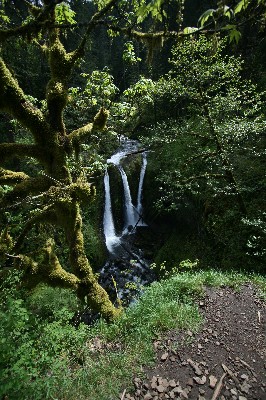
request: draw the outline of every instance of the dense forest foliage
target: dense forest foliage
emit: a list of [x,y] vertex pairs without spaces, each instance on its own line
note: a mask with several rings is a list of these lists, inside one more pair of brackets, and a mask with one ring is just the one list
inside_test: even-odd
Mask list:
[[[127,1],[121,0],[55,0],[33,1],[1,0],[0,5],[0,211],[0,277],[2,309],[0,379],[3,383],[0,395],[13,400],[19,391],[22,399],[55,398],[58,371],[64,369],[67,374],[69,360],[82,365],[82,350],[88,331],[84,324],[78,324],[80,313],[93,311],[110,322],[123,315],[122,304],[114,305],[105,289],[99,284],[97,272],[108,257],[102,231],[102,219],[104,199],[103,178],[107,160],[119,146],[121,135],[137,140],[149,156],[144,186],[144,215],[149,227],[137,238],[147,259],[152,262],[158,279],[186,269],[197,268],[265,272],[266,237],[265,174],[266,18],[265,0],[218,1],[178,0]],[[137,165],[127,166],[130,184],[134,188]],[[48,379],[39,384],[43,375]]]

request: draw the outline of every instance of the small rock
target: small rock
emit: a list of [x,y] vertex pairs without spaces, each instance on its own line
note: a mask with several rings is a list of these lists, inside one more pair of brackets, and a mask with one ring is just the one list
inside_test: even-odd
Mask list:
[[201,376],[203,373],[196,363],[190,359],[187,360],[187,361],[191,366],[193,368],[196,375]]
[[145,400],[151,400],[153,398],[151,394],[149,392],[145,394],[144,399]]
[[139,387],[141,383],[141,379],[139,378],[135,378],[134,380],[134,384],[137,389]]
[[203,349],[203,346],[200,344],[198,344],[198,348],[199,350]]
[[189,378],[187,382],[187,386],[189,386],[193,387],[194,383],[192,378]]
[[188,336],[192,337],[193,335],[193,334],[190,330],[188,331],[187,332]]
[[159,385],[158,387],[157,385],[157,390],[159,393],[163,393],[165,391],[165,387],[163,385]]
[[243,396],[239,396],[238,399],[239,400],[247,400],[247,398]]
[[170,361],[175,362],[176,361],[176,357],[175,356],[171,356],[170,359]]
[[250,387],[251,389],[251,385],[249,385],[245,380],[244,383],[240,386],[240,390],[245,393],[248,394],[249,392]]
[[188,397],[187,393],[183,390],[180,394],[180,399],[188,399]]
[[199,394],[204,395],[205,394],[205,390],[204,390],[200,388],[199,390]]
[[169,383],[167,379],[162,379],[161,384],[164,388],[168,388],[169,387]]
[[201,361],[198,363],[206,367],[207,365],[208,364],[204,361]]
[[204,396],[200,395],[198,396],[198,400],[206,400]]
[[214,343],[218,346],[220,346],[220,342],[218,341],[217,341]]
[[149,383],[145,382],[143,385],[143,386],[145,389],[149,389],[150,387]]
[[164,353],[163,355],[162,353],[161,360],[162,361],[164,361],[168,358],[169,354],[170,353]]
[[242,378],[240,379],[247,380],[250,378],[245,374],[242,374],[240,377]]
[[209,377],[209,384],[210,388],[214,389],[216,385],[217,381],[217,378],[215,376],[211,375]]
[[238,393],[236,389],[234,388],[230,390],[231,394],[233,395],[237,395]]
[[153,345],[156,350],[159,346],[160,344],[160,341],[155,341],[154,340]]
[[179,393],[180,394],[183,390],[181,386],[179,386],[175,387],[172,391],[172,392],[177,393]]
[[197,384],[201,385],[205,384],[207,379],[206,376],[202,376],[201,378],[199,377],[193,377],[194,380]]
[[169,382],[169,386],[172,388],[176,387],[177,385],[175,381],[176,380],[170,380]]

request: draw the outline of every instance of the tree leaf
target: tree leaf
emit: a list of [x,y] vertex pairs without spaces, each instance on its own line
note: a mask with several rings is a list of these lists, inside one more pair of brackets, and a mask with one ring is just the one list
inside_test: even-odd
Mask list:
[[234,11],[229,7],[225,5],[224,8],[224,14],[227,18],[228,16],[229,21],[233,16],[234,18]]
[[234,41],[237,43],[238,43],[241,36],[241,33],[236,29],[232,29],[229,34],[230,43]]
[[207,22],[210,17],[214,17],[213,16],[216,11],[215,9],[209,9],[205,11],[200,17],[198,21],[198,25],[199,23],[202,28],[206,22]]
[[236,14],[247,8],[251,1],[249,0],[243,0],[239,1],[234,10],[234,14]]

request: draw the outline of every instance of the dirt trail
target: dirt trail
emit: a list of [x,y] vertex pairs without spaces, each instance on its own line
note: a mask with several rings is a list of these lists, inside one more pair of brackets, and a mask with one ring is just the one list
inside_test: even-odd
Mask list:
[[238,292],[228,287],[216,288],[206,288],[206,295],[204,300],[199,301],[199,306],[205,322],[200,332],[195,335],[189,331],[180,333],[174,330],[166,334],[164,338],[153,341],[156,351],[157,362],[153,369],[144,369],[145,379],[134,378],[135,391],[130,393],[124,391],[119,399],[141,400],[178,399],[205,400],[266,400],[266,346],[265,342],[266,320],[266,304],[256,296],[254,286],[246,284]]

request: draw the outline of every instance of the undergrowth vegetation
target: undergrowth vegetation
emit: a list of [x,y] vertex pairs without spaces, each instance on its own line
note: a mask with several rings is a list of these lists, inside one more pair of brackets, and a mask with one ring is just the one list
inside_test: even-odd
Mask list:
[[[121,388],[130,387],[133,373],[140,373],[142,364],[152,363],[154,355],[152,341],[164,331],[172,328],[196,330],[200,328],[202,320],[194,300],[204,295],[204,285],[212,286],[229,285],[237,288],[246,281],[250,281],[258,285],[260,295],[265,297],[266,289],[266,279],[261,276],[253,274],[247,275],[239,273],[223,273],[212,270],[195,272],[189,271],[181,273],[174,271],[172,275],[161,281],[153,283],[144,293],[141,298],[129,307],[120,319],[109,325],[104,320],[100,319],[90,326],[78,322],[78,316],[83,311],[73,292],[66,289],[52,288],[42,285],[33,291],[30,296],[20,287],[20,276],[16,273],[10,273],[2,284],[1,289],[0,364],[0,396],[10,399],[64,399],[109,400],[117,398]],[[188,267],[194,263],[186,260],[184,267]]]

